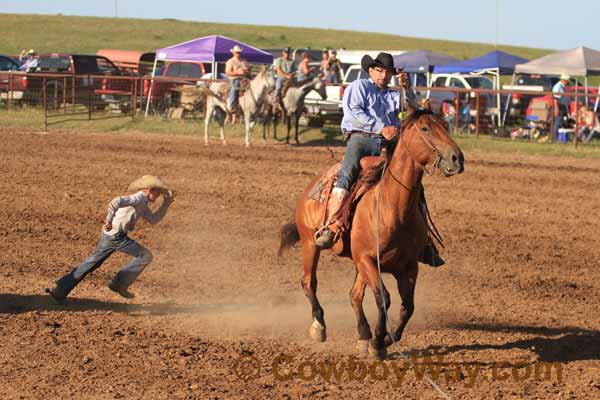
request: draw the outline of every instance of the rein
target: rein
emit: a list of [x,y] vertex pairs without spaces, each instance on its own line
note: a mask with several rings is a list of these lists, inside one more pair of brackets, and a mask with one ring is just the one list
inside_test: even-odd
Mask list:
[[431,176],[442,160],[442,156],[439,150],[428,140],[420,129],[418,129],[419,136],[421,139],[429,148],[436,157],[433,162],[423,165],[416,161],[404,139],[404,130],[408,130],[408,127],[413,125],[417,122],[415,121],[407,126],[400,135],[400,142],[404,147],[411,160],[420,168],[423,170],[426,175]]

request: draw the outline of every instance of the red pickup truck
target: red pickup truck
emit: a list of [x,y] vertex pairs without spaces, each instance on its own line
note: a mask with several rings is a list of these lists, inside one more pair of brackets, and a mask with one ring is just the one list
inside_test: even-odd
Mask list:
[[26,75],[22,73],[12,73],[12,82],[4,84],[8,91],[9,85],[13,92],[13,100],[17,94],[23,101],[32,104],[41,104],[43,100],[43,82],[46,81],[46,99],[50,108],[56,108],[64,103],[87,104],[91,103],[101,108],[112,101],[117,101],[116,96],[131,93],[133,80],[127,79],[112,79],[108,77],[124,77],[128,75],[113,64],[108,58],[96,55],[87,55],[52,53],[38,56],[38,65]]
[[18,101],[22,99],[24,90],[26,89],[27,83],[27,79],[25,75],[19,72],[20,63],[12,57],[4,55],[0,55],[0,100],[11,100]]

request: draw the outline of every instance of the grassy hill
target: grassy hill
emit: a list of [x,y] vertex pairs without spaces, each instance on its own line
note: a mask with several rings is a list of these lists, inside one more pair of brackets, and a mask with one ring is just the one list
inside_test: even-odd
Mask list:
[[[93,53],[102,48],[141,50],[152,50],[206,35],[218,34],[227,36],[261,48],[294,47],[363,49],[403,49],[408,50],[427,49],[444,53],[461,59],[465,59],[481,55],[494,49],[494,45],[488,44],[426,39],[377,33],[277,26],[270,26],[193,22],[168,19],[158,20],[88,17],[53,15],[0,14],[0,53],[9,54],[17,54],[23,49],[33,48],[40,52],[70,52]],[[498,46],[499,49],[530,59],[536,58],[551,52],[550,50],[510,46]]]

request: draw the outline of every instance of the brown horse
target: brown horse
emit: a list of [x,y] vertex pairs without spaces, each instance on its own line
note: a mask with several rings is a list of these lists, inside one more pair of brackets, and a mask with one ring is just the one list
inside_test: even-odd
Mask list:
[[[361,355],[367,353],[379,358],[385,357],[387,346],[400,340],[404,329],[414,310],[414,294],[418,269],[418,258],[424,247],[426,231],[426,222],[418,206],[423,173],[438,168],[445,177],[462,173],[464,168],[464,156],[454,140],[449,137],[446,123],[429,111],[415,111],[403,121],[404,127],[395,144],[395,149],[388,151],[388,161],[379,182],[364,195],[356,206],[351,225],[349,256],[355,264],[356,276],[349,296],[358,322],[358,349]],[[321,177],[315,177],[297,202],[295,222],[282,226],[280,252],[301,241],[303,252],[303,272],[302,287],[311,305],[313,321],[309,331],[311,337],[318,341],[326,341],[326,328],[323,310],[317,298],[317,268],[320,252],[314,243],[314,234],[322,223],[323,203],[309,198],[309,191]],[[386,329],[386,314],[390,304],[390,295],[380,279],[377,263],[377,238],[379,245],[381,273],[390,273],[395,277],[402,302],[400,313],[400,323],[391,338]],[[378,317],[373,339],[362,305],[366,284],[373,291],[378,309]],[[377,206],[379,206],[379,222],[377,218]]]

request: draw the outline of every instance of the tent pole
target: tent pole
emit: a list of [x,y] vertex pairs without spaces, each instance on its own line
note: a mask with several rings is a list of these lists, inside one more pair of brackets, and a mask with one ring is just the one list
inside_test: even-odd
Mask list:
[[152,91],[154,83],[154,79],[156,70],[157,63],[157,59],[155,58],[152,72],[152,76],[151,83],[148,94],[147,103],[144,117],[147,117],[148,115],[150,102],[151,100]]
[[212,71],[213,79],[217,79],[218,74],[217,73],[217,66],[215,61],[213,61],[212,64]]
[[594,109],[594,112],[597,112],[598,108],[598,104],[600,100],[600,84],[598,87],[598,94],[596,98]]
[[588,100],[589,102],[588,95],[588,78],[586,74],[585,79],[585,104],[587,108],[589,105]]
[[[498,122],[498,126],[502,128],[503,124],[501,113],[501,96],[499,92],[497,94],[497,108],[498,108],[497,112]],[[500,72],[499,67],[496,71],[496,80],[497,84],[496,86],[496,90],[500,91]]]
[[[512,97],[512,95],[511,94],[507,94],[507,97],[505,110],[503,120],[503,124],[505,124],[511,101]],[[514,86],[514,84],[516,75],[516,71],[513,71],[513,73],[511,83],[511,88],[513,91],[512,86]]]

